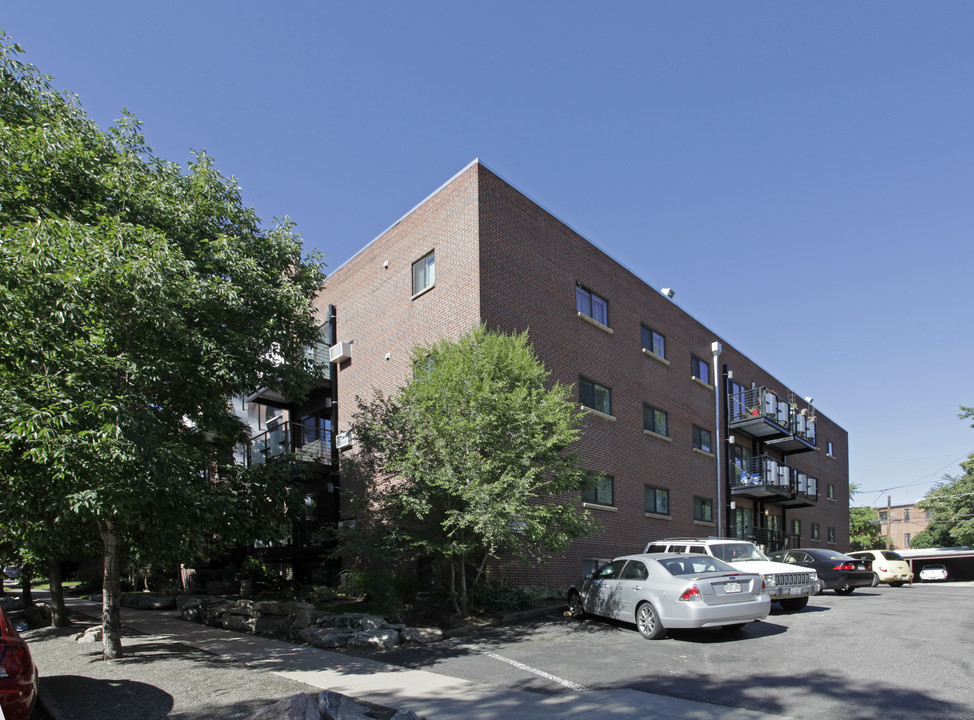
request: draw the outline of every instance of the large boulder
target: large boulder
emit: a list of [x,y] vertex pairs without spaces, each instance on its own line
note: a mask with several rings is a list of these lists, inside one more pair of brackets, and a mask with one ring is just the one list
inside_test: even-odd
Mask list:
[[299,694],[284,699],[250,716],[249,720],[321,720],[321,714],[318,701],[315,697],[309,694]]
[[399,631],[392,629],[375,629],[356,632],[348,641],[348,647],[389,649],[401,644],[402,640]]
[[319,648],[328,649],[337,649],[346,647],[350,638],[354,635],[354,631],[349,629],[314,627],[297,631],[296,637],[302,641]]
[[401,630],[401,635],[404,642],[416,642],[422,644],[426,644],[441,641],[445,635],[440,628],[431,627],[419,628],[414,628],[406,627]]

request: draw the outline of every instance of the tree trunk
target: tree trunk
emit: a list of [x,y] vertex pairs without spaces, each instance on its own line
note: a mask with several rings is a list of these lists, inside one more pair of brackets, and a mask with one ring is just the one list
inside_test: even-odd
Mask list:
[[109,520],[99,521],[99,530],[104,546],[103,595],[103,658],[107,660],[116,659],[122,657],[120,603],[120,540],[114,529],[114,524]]
[[69,619],[64,601],[64,596],[60,560],[52,558],[48,560],[48,572],[50,591],[52,603],[52,625],[55,627],[69,627],[71,623]]
[[32,594],[32,580],[30,574],[22,567],[20,576],[21,586],[21,601],[24,607],[32,606],[35,605]]
[[460,564],[460,575],[461,591],[460,595],[461,617],[467,617],[469,610],[468,595],[466,577],[466,565],[465,558],[462,558]]
[[458,596],[456,588],[456,567],[455,562],[451,559],[449,563],[450,573],[450,579],[449,590],[450,596],[455,612],[459,617],[464,617],[458,602]]

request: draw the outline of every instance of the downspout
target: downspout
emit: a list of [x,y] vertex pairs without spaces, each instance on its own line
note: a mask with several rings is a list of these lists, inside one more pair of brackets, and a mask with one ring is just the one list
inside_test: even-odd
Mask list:
[[723,526],[724,509],[722,471],[722,458],[721,449],[723,442],[723,436],[721,430],[721,408],[720,401],[722,378],[718,373],[718,358],[722,351],[722,344],[715,340],[712,344],[715,409],[715,432],[716,476],[717,490],[716,494],[717,506],[717,537],[724,537]]

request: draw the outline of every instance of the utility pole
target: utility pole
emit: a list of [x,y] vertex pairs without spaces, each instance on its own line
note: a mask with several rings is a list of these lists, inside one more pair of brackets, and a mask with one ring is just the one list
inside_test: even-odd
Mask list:
[[887,524],[886,543],[886,547],[887,551],[891,550],[891,527],[892,523],[891,504],[891,496],[888,495],[887,502]]

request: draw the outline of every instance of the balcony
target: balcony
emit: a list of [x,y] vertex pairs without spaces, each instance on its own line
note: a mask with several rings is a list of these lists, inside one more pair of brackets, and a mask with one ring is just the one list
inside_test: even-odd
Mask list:
[[817,450],[816,419],[810,408],[800,410],[791,407],[788,429],[788,435],[784,437],[766,440],[767,444],[784,455]]
[[769,441],[776,438],[786,438],[790,433],[790,415],[788,403],[778,398],[776,394],[764,387],[741,390],[728,394],[729,425],[730,430],[745,432],[753,437]]
[[[322,374],[316,381],[313,387],[320,387],[326,385],[331,379],[331,367],[329,357],[330,344],[326,342],[330,325],[326,324],[321,327],[321,336],[322,340],[305,348],[306,357],[314,363],[322,368]],[[279,408],[287,408],[292,400],[277,391],[263,386],[244,398],[248,401]],[[276,365],[283,361],[280,357],[276,357]]]
[[752,459],[747,469],[736,464],[731,467],[731,496],[743,497],[767,502],[778,503],[789,499],[791,495],[788,470],[791,469],[768,456],[759,456]]
[[297,460],[314,465],[330,466],[332,462],[332,431],[316,426],[285,422],[252,438],[246,456],[246,465],[250,467],[264,464],[286,453],[293,453]]
[[818,492],[817,479],[793,468],[789,468],[789,495],[786,499],[778,501],[778,504],[788,507],[808,507],[816,505],[818,500]]

